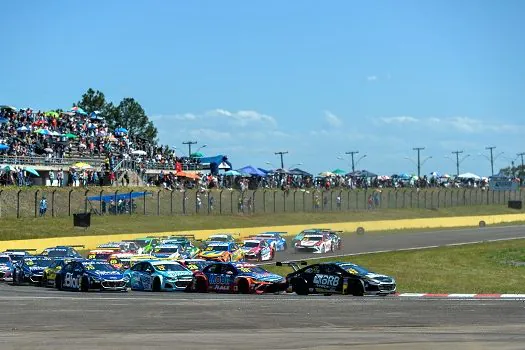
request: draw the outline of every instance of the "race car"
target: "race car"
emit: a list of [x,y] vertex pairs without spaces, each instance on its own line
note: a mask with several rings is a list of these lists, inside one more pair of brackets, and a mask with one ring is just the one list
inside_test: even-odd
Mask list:
[[139,254],[148,254],[152,251],[155,246],[159,244],[160,240],[156,237],[143,237],[145,238],[140,238],[129,240],[125,240],[122,242],[126,242],[135,243],[139,248],[137,252]]
[[19,285],[27,283],[35,284],[36,285],[40,285],[42,281],[43,271],[54,261],[50,258],[45,256],[39,255],[33,256],[27,256],[22,260],[18,261],[13,265],[12,276],[12,285]]
[[273,293],[285,291],[287,287],[285,277],[271,273],[259,266],[243,263],[213,263],[204,268],[202,272],[195,273],[189,291],[198,292],[202,293],[212,291],[217,292],[240,293],[246,294],[251,293]]
[[342,234],[342,231],[328,231],[328,234],[330,238],[332,241],[332,249],[333,251],[342,249],[342,239],[340,235],[341,232]]
[[136,263],[143,260],[153,260],[158,259],[154,256],[149,254],[140,254],[120,253],[116,253],[111,255],[108,261],[112,266],[119,270],[123,270],[123,271],[128,269]]
[[110,249],[111,250],[103,249],[93,249],[95,250],[90,250],[87,255],[87,259],[92,260],[108,260],[111,256],[115,254],[115,251]]
[[247,260],[266,261],[273,260],[275,253],[274,249],[266,240],[262,239],[248,239],[243,241],[243,243],[240,248],[243,252],[246,261]]
[[[300,268],[296,262],[285,262],[287,263],[276,262],[277,266],[290,265],[295,271],[286,276],[286,281],[288,285],[287,292],[294,292],[300,295],[306,295],[310,293],[337,294],[350,294],[355,296],[372,295],[386,295],[395,293],[396,289],[396,282],[394,278],[389,276],[377,274],[369,271],[365,268],[356,264],[345,262],[335,262],[315,264]],[[306,261],[301,263],[305,265]]]
[[184,291],[192,281],[193,276],[193,272],[188,269],[181,264],[175,261],[165,260],[157,260],[140,262],[134,265],[123,274],[128,277],[131,290],[137,290],[158,292],[161,291]]
[[176,244],[158,244],[153,250],[151,254],[152,255],[156,258],[161,259],[177,259],[181,257],[182,257],[183,249],[180,245]]
[[188,269],[194,273],[196,272],[201,271],[207,266],[211,264],[212,262],[207,260],[201,259],[184,259],[182,260],[177,260],[180,264],[184,266]]
[[307,229],[302,231],[298,234],[292,239],[292,246],[294,246],[295,248],[296,243],[300,242],[306,234],[318,234],[322,232],[330,231],[330,229],[326,228],[313,228],[311,229]]
[[230,242],[210,242],[205,250],[201,251],[197,256],[198,259],[202,259],[216,261],[220,261],[224,262],[229,261],[240,261],[244,259],[244,253],[239,248],[236,243]]
[[258,239],[265,239],[272,247],[275,251],[286,251],[287,249],[287,244],[286,239],[281,235],[287,233],[285,232],[263,232],[253,236],[253,238]]
[[129,279],[124,277],[123,273],[112,266],[109,262],[100,260],[81,260],[79,261],[72,261],[66,264],[60,271],[56,273],[55,285],[58,290],[67,290],[87,292],[93,289],[104,291],[127,291],[127,286]]
[[40,255],[46,256],[50,258],[63,258],[67,257],[74,258],[80,258],[83,256],[79,253],[73,248],[84,248],[84,245],[73,245],[71,246],[59,246],[47,248],[43,251]]
[[7,250],[1,253],[0,254],[4,255],[8,255],[13,263],[23,260],[24,257],[28,256],[32,256],[34,255],[29,252],[34,251],[36,251],[36,249],[7,249]]
[[12,281],[12,278],[13,262],[10,255],[5,254],[1,254],[0,257],[0,281]]
[[162,240],[162,244],[175,244],[179,245],[183,248],[183,252],[181,253],[184,258],[190,259],[195,257],[200,251],[198,247],[194,245],[193,241],[189,238],[194,238],[194,235],[178,235],[174,236],[171,236],[166,239]]
[[304,235],[300,242],[295,244],[295,253],[303,252],[320,253],[325,253],[333,250],[333,243],[328,233],[309,233]]
[[102,244],[97,247],[97,249],[104,250],[112,250],[115,252],[126,253],[130,253],[134,254],[138,252],[140,248],[135,242],[126,241],[122,241],[120,242],[110,242]]
[[79,260],[83,260],[83,258],[56,258],[48,267],[44,269],[42,277],[42,281],[41,285],[45,287],[54,287],[55,285],[56,274],[68,263],[71,261]]
[[[204,241],[204,245],[206,246],[210,243],[215,242],[229,242],[234,243],[238,242],[238,240],[240,236],[240,234],[225,233],[223,234],[215,234],[211,235]],[[233,237],[235,236],[239,237],[237,238]]]

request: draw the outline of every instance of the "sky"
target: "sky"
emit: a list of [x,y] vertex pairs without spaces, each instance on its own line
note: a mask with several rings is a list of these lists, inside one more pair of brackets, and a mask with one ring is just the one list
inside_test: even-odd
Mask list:
[[198,141],[194,147],[207,155],[227,154],[235,169],[249,164],[264,168],[280,167],[279,151],[288,151],[283,160],[285,168],[297,166],[315,173],[340,168],[347,171],[351,169],[349,151],[359,151],[355,158],[357,169],[366,169],[381,175],[417,172],[417,153],[412,149],[421,146],[422,174],[433,172],[456,174],[455,150],[463,151],[459,171],[487,175],[491,174],[488,146],[494,146],[495,170],[510,165],[518,152],[525,152],[525,23],[522,19],[525,2],[518,0],[496,1],[482,0],[284,1],[216,1],[212,0],[188,1],[33,1],[3,1],[1,40],[3,53],[0,57],[0,104],[38,109],[69,108],[89,87],[102,91],[110,101],[117,103],[124,97],[133,97],[142,105],[159,130],[159,142],[176,148],[183,155],[189,151],[182,141]]

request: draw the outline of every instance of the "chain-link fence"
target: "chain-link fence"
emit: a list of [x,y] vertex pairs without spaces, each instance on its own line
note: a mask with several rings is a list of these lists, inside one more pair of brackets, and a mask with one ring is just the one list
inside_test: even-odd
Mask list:
[[462,206],[489,205],[507,205],[509,200],[525,200],[523,191],[496,191],[477,189],[384,189],[380,191],[374,190],[292,190],[288,191],[272,190],[239,191],[233,190],[213,190],[202,192],[190,190],[181,192],[156,189],[145,194],[123,189],[115,191],[88,189],[50,189],[40,190],[0,190],[0,217],[14,217],[21,218],[39,216],[41,201],[45,196],[47,203],[46,217],[57,217],[70,216],[75,213],[89,212],[102,215],[124,215],[135,214],[152,216],[171,215],[217,215],[279,213],[290,212],[356,211],[374,209],[396,209],[409,208],[436,209]]

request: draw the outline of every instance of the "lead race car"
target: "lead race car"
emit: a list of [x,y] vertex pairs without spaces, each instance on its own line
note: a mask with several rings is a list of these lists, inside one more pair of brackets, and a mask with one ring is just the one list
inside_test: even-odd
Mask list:
[[129,279],[129,287],[133,290],[151,291],[155,292],[166,291],[184,291],[192,281],[193,276],[193,272],[176,261],[166,260],[148,260],[137,263],[123,274]]
[[109,262],[100,260],[83,260],[79,261],[72,261],[68,263],[56,274],[55,283],[56,288],[60,290],[66,290],[87,292],[94,289],[101,291],[127,291],[128,278],[124,277],[123,273],[112,266]]
[[[295,271],[286,276],[287,288],[287,292],[294,292],[300,295],[306,295],[310,293],[339,294],[359,296],[368,295],[386,295],[395,293],[396,289],[396,282],[394,278],[390,276],[374,273],[359,265],[347,262],[335,262],[315,264],[300,268],[297,262],[277,262],[276,266],[290,265]],[[300,265],[308,265],[304,260]]]

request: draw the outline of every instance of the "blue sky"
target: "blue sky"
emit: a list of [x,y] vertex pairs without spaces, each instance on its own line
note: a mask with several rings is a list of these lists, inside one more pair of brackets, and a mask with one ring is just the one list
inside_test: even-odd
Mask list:
[[524,151],[525,113],[525,24],[520,16],[525,12],[525,1],[511,0],[498,2],[485,0],[439,1],[308,1],[154,1],[123,1],[10,1],[2,4],[2,41],[0,103],[41,109],[68,108],[89,87],[103,91],[110,100],[117,102],[124,97],[136,97],[159,128],[160,141],[188,152],[181,142],[190,139],[209,146],[202,150],[209,155],[227,153],[236,168],[249,164],[262,167],[280,166],[275,151],[287,151],[285,167],[303,163],[301,167],[316,172],[338,168],[349,169],[349,161],[336,159],[346,151],[359,150],[364,157],[357,166],[381,174],[416,171],[414,147],[425,147],[421,158],[432,157],[423,164],[422,173],[434,171],[455,173],[455,162],[444,157],[457,149],[471,155],[461,163],[461,170],[490,175],[490,162],[481,154],[488,155],[485,146],[496,146],[496,168],[508,165],[518,152]]

